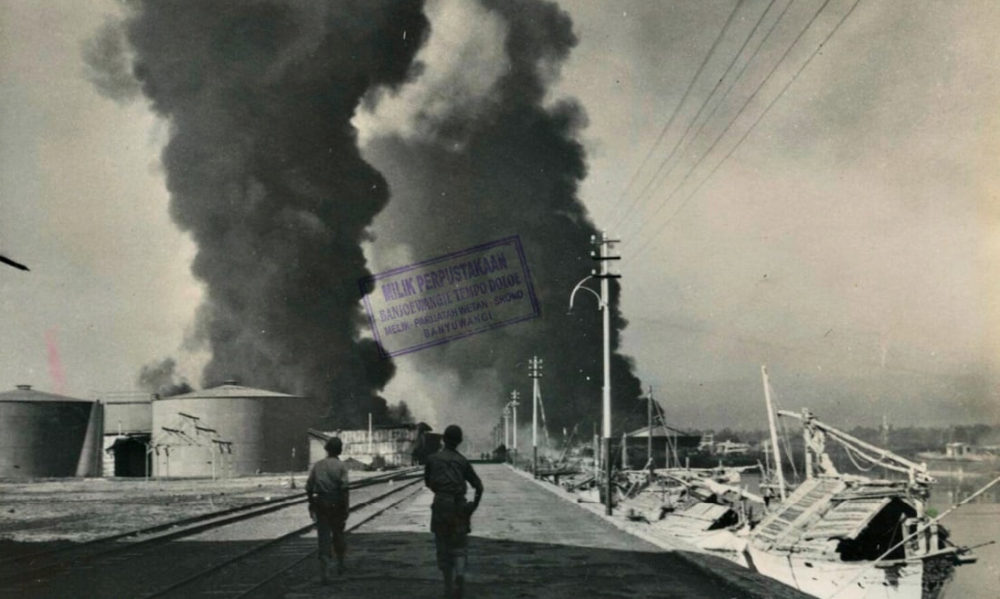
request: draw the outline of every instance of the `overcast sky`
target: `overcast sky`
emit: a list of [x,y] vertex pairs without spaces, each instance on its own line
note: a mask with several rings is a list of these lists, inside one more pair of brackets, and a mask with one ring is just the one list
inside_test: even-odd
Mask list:
[[[656,143],[734,6],[734,0],[564,2],[580,39],[551,98],[577,97],[590,119],[583,136],[590,167],[580,195],[599,225],[622,237],[623,308],[631,324],[624,344],[645,384],[651,384],[682,426],[739,426],[760,409],[759,367],[765,363],[784,407],[810,406],[829,420],[856,424],[878,420],[884,412],[900,424],[999,421],[1000,238],[997,197],[1000,186],[1000,58],[994,32],[1000,31],[1000,4],[992,0],[863,1],[729,157],[708,177],[855,1],[833,0],[701,164],[685,176],[763,80],[823,1],[797,0],[695,141],[662,170],[667,179],[652,178],[754,26],[768,0],[745,0],[661,141]],[[30,266],[31,273],[0,267],[0,310],[3,316],[0,389],[23,383],[85,398],[104,391],[133,389],[140,365],[169,356],[178,357],[182,374],[197,382],[205,356],[184,346],[202,291],[188,271],[195,247],[170,221],[159,154],[169,131],[141,102],[119,105],[99,95],[85,77],[79,48],[117,8],[113,0],[0,0],[0,253]],[[413,396],[405,361],[399,360],[400,375],[386,393]],[[787,2],[777,0],[750,48]],[[433,405],[417,400],[418,414],[434,422]],[[368,250],[376,264],[397,265],[375,247]],[[491,26],[465,35],[503,35],[502,28]]]

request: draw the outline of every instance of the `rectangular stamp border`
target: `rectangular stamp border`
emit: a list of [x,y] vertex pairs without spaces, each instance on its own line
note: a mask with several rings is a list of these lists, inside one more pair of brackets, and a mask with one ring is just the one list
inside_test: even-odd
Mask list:
[[[522,243],[518,234],[409,265],[370,275],[359,280],[359,285],[372,333],[376,341],[379,354],[382,359],[403,355],[431,347],[539,317],[541,312],[538,300],[534,288],[532,276],[525,257]],[[532,313],[497,322],[486,327],[454,336],[435,340],[396,351],[386,352],[370,305],[368,287],[380,280],[406,272],[492,248],[513,244],[525,276],[525,283],[532,306]]]

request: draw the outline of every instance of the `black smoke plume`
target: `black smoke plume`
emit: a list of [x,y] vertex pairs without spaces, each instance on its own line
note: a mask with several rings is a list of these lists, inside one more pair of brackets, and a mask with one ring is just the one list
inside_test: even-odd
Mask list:
[[[397,86],[406,80],[428,27],[421,0],[347,0],[326,2],[298,0],[137,0],[129,2],[123,32],[133,55],[133,73],[154,111],[170,121],[171,135],[162,157],[171,198],[170,213],[177,224],[191,235],[199,248],[191,270],[205,284],[206,299],[198,314],[199,334],[213,353],[201,381],[208,386],[236,377],[241,384],[329,399],[332,417],[339,426],[360,426],[371,411],[381,420],[388,416],[386,403],[378,394],[395,371],[391,362],[379,360],[374,342],[358,337],[363,321],[357,295],[357,280],[369,274],[360,245],[373,218],[389,200],[385,179],[361,158],[350,120],[361,98],[377,86]],[[116,37],[106,30],[90,47],[90,66],[118,65]],[[128,86],[112,76],[101,89],[126,92]]]
[[137,381],[138,386],[144,390],[162,397],[168,397],[194,391],[190,384],[176,372],[176,361],[172,358],[166,358],[157,362],[152,362],[142,366]]
[[[602,325],[595,298],[585,292],[577,295],[574,313],[567,313],[570,294],[576,283],[600,265],[589,257],[591,235],[599,234],[576,193],[586,173],[585,152],[577,137],[587,122],[582,108],[572,100],[548,101],[549,90],[559,76],[559,67],[577,42],[570,18],[554,4],[532,0],[482,0],[482,10],[505,24],[506,38],[500,52],[507,64],[479,101],[464,101],[442,111],[440,97],[465,96],[454,81],[483,69],[471,64],[455,66],[455,77],[442,76],[433,83],[437,88],[413,97],[429,98],[426,108],[413,109],[407,125],[396,131],[377,130],[366,144],[366,153],[393,184],[394,200],[379,227],[374,252],[402,243],[417,261],[513,235],[521,237],[541,305],[542,317],[401,357],[417,361],[421,372],[452,370],[459,376],[445,419],[462,421],[482,434],[494,425],[512,388],[522,390],[519,424],[531,421],[530,384],[527,362],[535,354],[545,361],[542,395],[551,432],[579,424],[580,433],[589,436],[592,422],[600,426],[602,375]],[[619,309],[619,285],[612,283],[613,400],[616,431],[645,422],[645,407],[637,400],[642,392],[629,358],[619,353],[620,335],[626,324]],[[373,123],[390,116],[389,100],[374,110]],[[466,53],[480,57],[487,51]]]

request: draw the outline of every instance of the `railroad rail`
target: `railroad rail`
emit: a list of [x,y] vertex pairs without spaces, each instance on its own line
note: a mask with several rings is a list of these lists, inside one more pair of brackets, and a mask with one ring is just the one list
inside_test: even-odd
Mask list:
[[[255,526],[288,527],[288,514],[283,511],[306,502],[304,492],[293,495],[224,510],[113,535],[78,544],[6,559],[0,562],[1,597],[12,591],[15,595],[31,586],[45,594],[41,584],[83,572],[83,580],[91,572],[113,563],[126,571],[129,564],[147,559],[155,563],[153,557],[161,547],[172,541],[183,543],[196,535],[211,536],[216,531],[237,531],[250,525],[253,519]],[[252,544],[220,559],[218,553],[211,556],[210,565],[178,580],[176,573],[154,572],[153,578],[170,578],[170,582],[148,592],[119,596],[160,597],[205,578],[252,556],[303,534],[315,525],[309,524]],[[413,479],[384,492],[355,502],[351,509],[352,513],[363,511],[419,482],[419,468],[395,471],[357,481],[351,485],[352,491],[383,484],[390,485],[401,479]],[[384,506],[365,516],[363,520],[352,524],[354,529],[391,506]]]
[[[236,555],[221,563],[189,576],[168,587],[143,596],[139,599],[160,599],[174,597],[181,599],[191,599],[201,597],[217,599],[244,599],[251,596],[269,583],[317,554],[314,542],[310,540],[292,547],[290,556],[282,544],[311,530],[316,525],[310,524]],[[380,505],[381,500],[419,484],[423,480],[417,479],[377,497],[352,507],[351,513],[370,506],[375,508],[345,528],[346,532],[352,532],[417,493],[409,493]],[[245,575],[247,571],[256,573],[256,580],[248,582]],[[283,564],[273,566],[274,556],[283,557]],[[260,564],[270,564],[269,572],[261,573]],[[214,576],[222,580],[209,580]],[[252,557],[257,557],[254,562],[248,560]]]

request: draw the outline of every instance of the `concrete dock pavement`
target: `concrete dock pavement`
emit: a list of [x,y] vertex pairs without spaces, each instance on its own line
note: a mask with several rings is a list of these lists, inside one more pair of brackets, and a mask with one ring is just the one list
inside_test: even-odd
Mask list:
[[[487,489],[481,507],[474,516],[465,596],[469,599],[533,598],[560,599],[605,598],[681,598],[728,599],[754,596],[672,552],[666,552],[549,492],[539,484],[502,465],[476,465]],[[354,599],[395,597],[418,598],[441,597],[440,574],[436,567],[433,536],[429,531],[431,493],[425,490],[348,536],[348,572],[328,586],[319,585],[316,561],[311,559],[259,590],[255,597],[298,599],[344,597]]]

